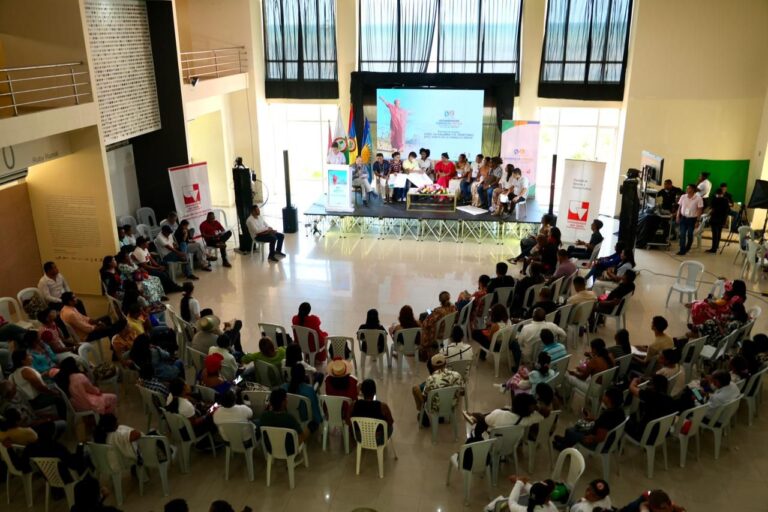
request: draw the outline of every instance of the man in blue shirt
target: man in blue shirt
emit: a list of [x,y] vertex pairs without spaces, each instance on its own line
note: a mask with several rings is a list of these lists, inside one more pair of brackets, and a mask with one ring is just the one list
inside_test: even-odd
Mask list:
[[384,199],[384,203],[391,203],[390,192],[388,184],[388,179],[390,171],[390,163],[385,160],[382,153],[377,153],[375,162],[373,164],[372,169],[374,174],[374,178],[376,190],[379,196]]

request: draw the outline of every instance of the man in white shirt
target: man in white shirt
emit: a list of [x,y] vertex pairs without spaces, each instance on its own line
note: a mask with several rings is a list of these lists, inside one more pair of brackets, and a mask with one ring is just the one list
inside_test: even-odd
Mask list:
[[236,404],[236,396],[234,391],[230,389],[225,392],[221,398],[220,407],[213,414],[213,420],[216,425],[226,423],[250,421],[253,415],[252,409],[248,406],[240,404]]
[[532,322],[524,326],[517,337],[517,341],[520,347],[522,355],[522,360],[521,364],[529,364],[533,362],[533,351],[535,342],[540,339],[540,334],[543,329],[548,329],[560,340],[566,339],[566,332],[556,324],[545,320],[546,314],[542,308],[536,308],[533,312]]
[[477,154],[475,161],[471,165],[471,176],[473,181],[476,180],[479,174],[479,170],[482,165],[485,156],[481,154]]
[[521,169],[515,167],[512,173],[512,178],[511,182],[512,193],[510,198],[510,203],[513,209],[514,210],[518,204],[523,203],[527,200],[527,196],[529,187],[529,180],[522,173]]
[[711,375],[708,380],[714,391],[710,394],[708,402],[708,411],[705,417],[705,422],[722,406],[735,399],[740,393],[738,386],[731,381],[731,376],[729,372],[725,370],[718,370]]
[[178,248],[173,237],[173,231],[169,223],[162,226],[161,231],[157,236],[155,240],[155,246],[162,260],[166,264],[174,262],[188,263],[182,266],[183,271],[188,279],[196,280],[200,279],[192,273],[192,263],[189,256]]
[[[46,261],[43,266],[44,274],[39,281],[37,287],[46,302],[51,309],[61,310],[64,305],[61,298],[64,293],[72,291],[68,283],[53,261]],[[85,315],[86,313],[83,303],[78,298],[75,307],[79,312]]]
[[689,184],[686,189],[686,194],[682,195],[678,201],[679,207],[677,213],[677,221],[679,225],[679,232],[680,248],[677,255],[684,255],[691,249],[695,227],[702,212],[704,207],[704,203],[702,197],[697,193],[697,189],[695,185]]
[[337,142],[333,142],[330,150],[327,156],[327,163],[335,165],[346,165],[346,158],[344,154],[340,152]]
[[230,351],[231,342],[229,336],[225,334],[220,334],[216,341],[216,345],[209,347],[208,351],[208,355],[215,354],[219,354],[223,357],[221,375],[226,380],[234,380],[238,367],[237,361],[234,356]]
[[472,360],[474,355],[472,346],[464,342],[464,332],[461,326],[455,325],[453,328],[449,342],[443,352],[446,357],[447,363],[458,361]]
[[269,243],[269,255],[268,260],[271,262],[278,262],[279,258],[283,258],[286,256],[282,251],[284,239],[284,234],[277,231],[270,227],[261,216],[259,207],[255,204],[251,210],[251,214],[246,221],[246,225],[249,231],[251,238],[256,241]]
[[166,293],[182,291],[182,287],[178,285],[174,282],[166,271],[166,268],[157,262],[152,256],[148,248],[149,242],[144,236],[139,236],[136,241],[136,246],[131,255],[131,259],[140,267],[152,276],[158,277],[161,281],[163,288]]
[[702,199],[706,208],[709,204],[709,198],[712,188],[712,184],[709,179],[710,173],[706,172],[702,172],[697,179],[696,192]]

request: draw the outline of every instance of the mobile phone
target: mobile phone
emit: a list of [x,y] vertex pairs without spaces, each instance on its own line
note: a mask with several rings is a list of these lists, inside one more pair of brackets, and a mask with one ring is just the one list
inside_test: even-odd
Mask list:
[[695,397],[699,402],[703,402],[703,396],[701,392],[698,388],[693,388],[692,391]]
[[234,379],[234,384],[237,385],[243,380],[243,378],[241,374]]
[[213,413],[219,408],[219,404],[218,403],[214,403],[208,410],[208,414],[212,414]]
[[432,309],[427,309],[426,313],[428,314],[426,315],[431,315],[432,313]]

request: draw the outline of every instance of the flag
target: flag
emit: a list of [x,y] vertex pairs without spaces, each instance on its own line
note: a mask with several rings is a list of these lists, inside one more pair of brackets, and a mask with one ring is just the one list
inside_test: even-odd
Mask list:
[[[346,147],[347,135],[342,123],[341,117],[341,113],[339,108],[337,108],[337,120],[336,124],[332,138],[332,143],[335,142],[338,146],[340,151],[346,155]],[[330,144],[329,146],[328,152],[330,155]],[[330,125],[329,128],[330,131]]]
[[354,121],[354,114],[353,105],[350,105],[349,121],[349,125],[347,144],[346,150],[347,160],[350,165],[354,162],[358,154],[358,151],[356,137],[356,133]]
[[372,157],[372,143],[370,131],[370,126],[367,117],[365,120],[363,133],[362,138],[362,142],[361,155],[365,164],[370,164]]
[[331,129],[330,121],[328,121],[328,134],[327,147],[327,151],[330,151],[333,140]]

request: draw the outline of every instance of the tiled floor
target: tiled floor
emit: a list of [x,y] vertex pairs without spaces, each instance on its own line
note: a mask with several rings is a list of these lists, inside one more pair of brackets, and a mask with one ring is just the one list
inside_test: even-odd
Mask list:
[[[330,334],[353,336],[367,309],[377,307],[385,325],[391,324],[402,304],[410,304],[417,312],[436,305],[438,292],[448,289],[454,297],[462,289],[472,289],[480,273],[492,273],[495,263],[517,251],[513,243],[506,246],[327,237],[315,240],[300,234],[287,237],[288,258],[279,264],[262,263],[259,257],[234,256],[232,269],[219,268],[196,283],[196,295],[203,307],[212,307],[223,320],[235,317],[244,320],[245,348],[256,350],[258,321],[288,325],[300,302],[308,300]],[[241,457],[233,461],[230,482],[223,481],[224,455],[193,454],[192,475],[180,475],[175,465],[170,473],[171,497],[186,497],[194,512],[204,512],[213,498],[227,498],[238,510],[247,504],[256,511],[330,510],[344,512],[363,507],[381,511],[478,511],[489,500],[485,482],[474,480],[470,506],[463,507],[461,478],[455,471],[448,487],[445,482],[448,459],[461,443],[453,440],[450,427],[442,424],[438,444],[431,444],[429,431],[417,427],[410,387],[426,378],[425,366],[412,363],[400,378],[396,371],[374,374],[379,386],[379,396],[390,404],[396,421],[394,439],[399,459],[386,456],[384,480],[377,477],[374,453],[365,453],[360,476],[355,476],[355,454],[344,455],[339,434],[332,437],[329,451],[324,454],[316,438],[310,442],[310,469],[297,468],[295,490],[289,490],[285,468],[274,469],[272,488],[266,488],[263,458],[257,454],[255,482],[248,482]],[[754,512],[765,511],[768,500],[768,410],[748,429],[742,409],[730,446],[714,462],[711,435],[704,435],[700,463],[690,454],[687,468],[678,468],[678,447],[670,442],[668,470],[664,470],[660,452],[653,481],[645,477],[645,456],[632,448],[621,458],[621,476],[610,476],[615,503],[623,505],[645,489],[662,487],[690,511],[736,510]],[[627,316],[634,344],[648,341],[650,317],[663,313],[670,321],[673,336],[684,333],[686,310],[673,298],[667,311],[663,304],[680,260],[666,251],[638,251],[637,257],[641,276]],[[492,364],[482,362],[470,382],[470,409],[487,411],[505,404],[508,398],[493,388]],[[162,510],[163,499],[158,482],[152,481],[142,498],[133,479],[124,478],[125,511]],[[695,251],[690,256],[706,264],[705,293],[716,275],[732,276],[741,268],[733,265],[733,246],[721,257]],[[120,421],[140,428],[144,421],[137,406],[138,396],[131,389],[120,406]],[[582,493],[587,482],[601,475],[600,461],[590,459],[576,493]],[[502,478],[492,495],[508,494],[510,488],[503,476],[514,473],[514,467],[502,466]],[[540,452],[532,478],[549,477],[549,468]],[[23,510],[20,486],[14,482],[12,510]],[[761,295],[752,293],[747,304],[768,307]],[[610,340],[614,327],[611,321],[599,334]],[[42,487],[37,483],[36,510],[42,510]],[[767,315],[762,315],[755,332],[765,332]],[[560,426],[569,424],[574,416],[567,412]],[[521,472],[526,475],[527,457],[521,457]],[[768,289],[763,280],[751,289]],[[64,510],[63,502],[56,502],[52,510]],[[171,302],[178,305],[178,294]]]

